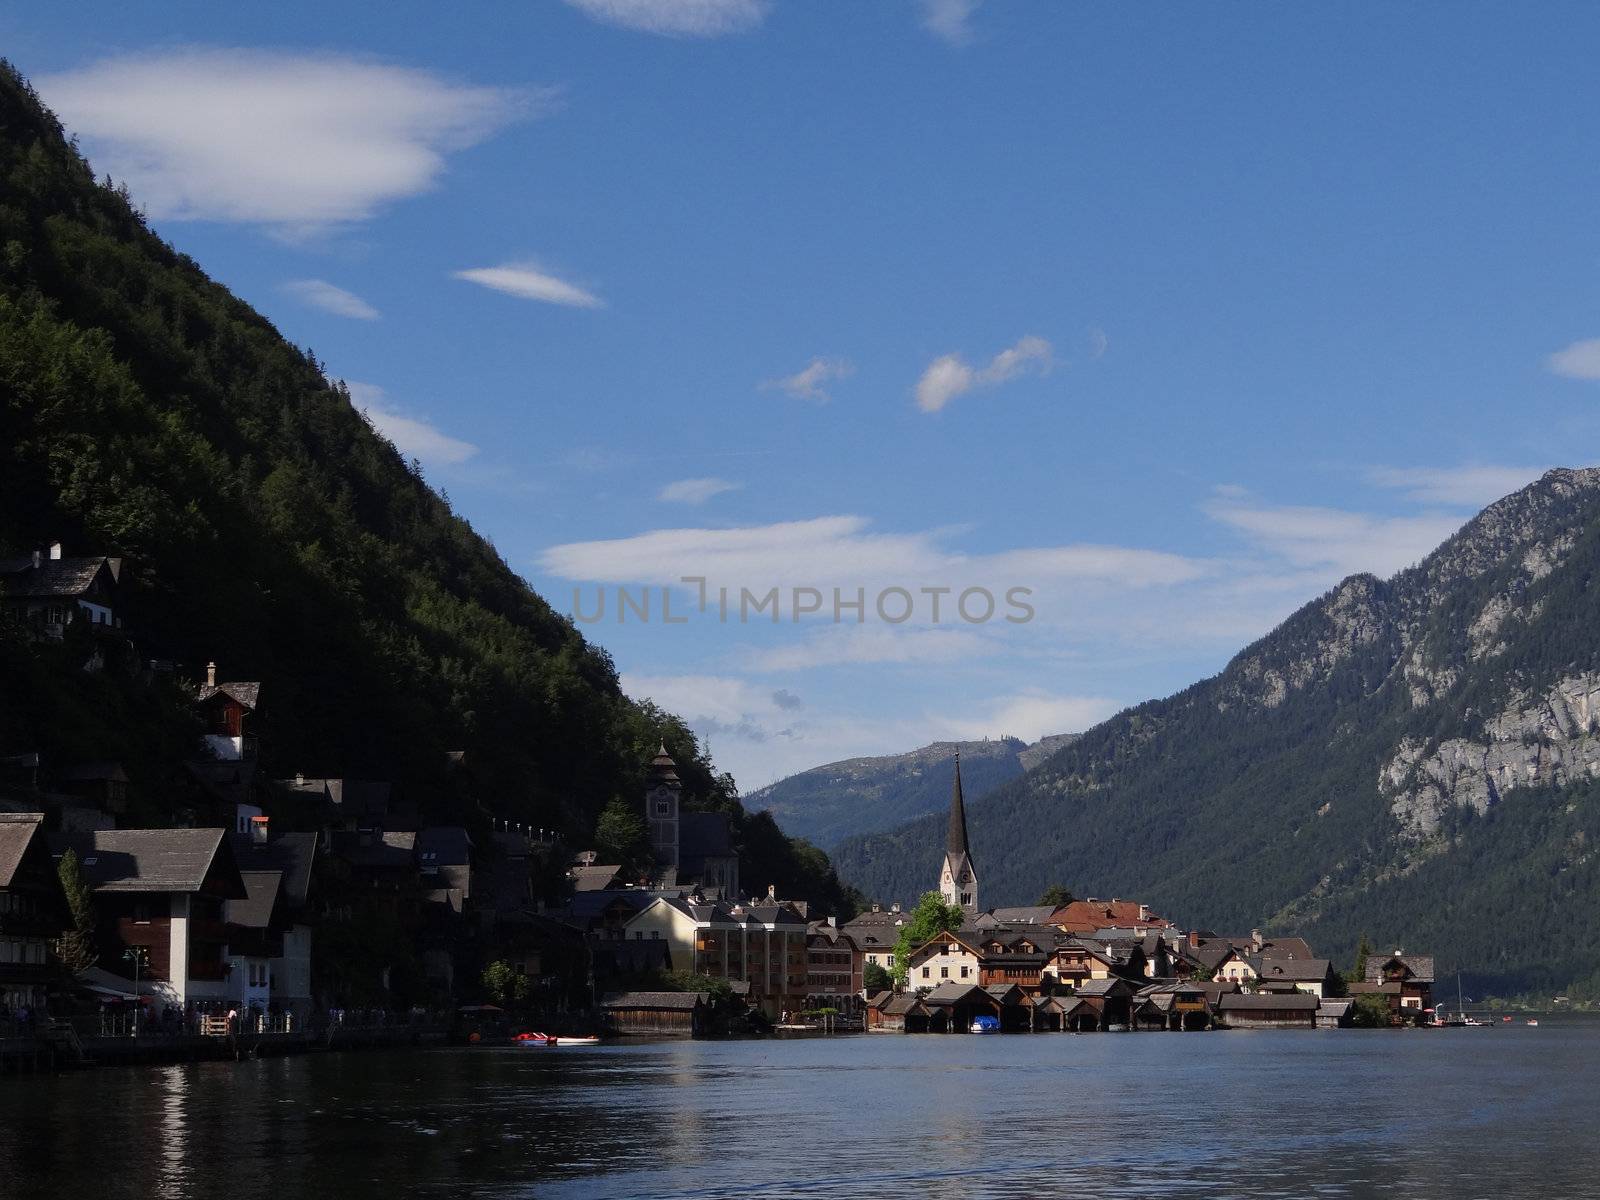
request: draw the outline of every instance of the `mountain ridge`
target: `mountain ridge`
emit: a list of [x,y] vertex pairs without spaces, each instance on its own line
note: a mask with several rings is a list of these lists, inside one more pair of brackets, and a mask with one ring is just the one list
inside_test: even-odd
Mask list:
[[[1306,933],[1323,953],[1348,956],[1361,932],[1380,940],[1423,937],[1452,970],[1457,964],[1503,992],[1600,980],[1600,935],[1561,929],[1540,912],[1553,906],[1600,926],[1599,874],[1586,846],[1600,831],[1600,697],[1590,683],[1599,666],[1597,581],[1600,577],[1600,468],[1560,468],[1486,508],[1417,564],[1388,579],[1351,575],[1237,654],[1221,672],[1172,695],[1125,709],[969,808],[985,903],[1022,903],[1057,878],[1080,893],[1135,895],[1181,919],[1240,930],[1259,924]],[[876,900],[908,899],[929,884],[937,865],[938,820],[926,818],[885,833],[846,840],[835,857],[841,873]],[[1551,934],[1550,951],[1506,946],[1489,932],[1512,915]],[[1553,878],[1541,877],[1531,863],[1554,863]]]

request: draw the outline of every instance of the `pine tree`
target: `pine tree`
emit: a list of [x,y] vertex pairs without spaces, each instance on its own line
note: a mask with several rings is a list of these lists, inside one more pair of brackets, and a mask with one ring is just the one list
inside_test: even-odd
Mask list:
[[58,872],[72,921],[71,927],[57,940],[56,949],[58,956],[70,972],[78,973],[94,965],[97,959],[94,949],[95,918],[92,891],[82,874],[80,863],[75,852],[69,848],[60,860]]

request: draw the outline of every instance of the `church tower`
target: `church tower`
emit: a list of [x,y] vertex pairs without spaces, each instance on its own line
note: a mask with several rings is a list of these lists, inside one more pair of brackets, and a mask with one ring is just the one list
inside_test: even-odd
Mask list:
[[676,872],[680,865],[680,808],[681,786],[675,763],[662,743],[657,754],[650,764],[645,803],[645,811],[653,853],[658,865]]
[[946,853],[940,877],[939,890],[947,903],[959,905],[969,913],[977,911],[977,878],[970,854],[961,782],[958,750],[955,758],[953,792],[947,830]]

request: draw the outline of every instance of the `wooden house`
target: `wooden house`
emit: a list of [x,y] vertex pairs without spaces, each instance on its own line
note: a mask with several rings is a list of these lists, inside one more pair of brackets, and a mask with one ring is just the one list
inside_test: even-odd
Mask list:
[[1229,1028],[1248,1029],[1271,1028],[1315,1028],[1321,1002],[1318,997],[1304,992],[1295,991],[1286,993],[1270,993],[1260,994],[1234,993],[1221,996],[1218,1003],[1218,1020]]
[[22,1007],[37,1011],[44,1003],[51,978],[50,943],[71,924],[55,867],[42,828],[42,813],[0,813],[0,1004],[14,1013]]
[[601,1000],[600,1007],[610,1027],[617,1033],[630,1034],[697,1036],[703,1032],[708,1012],[708,993],[650,992],[631,991],[606,994]]

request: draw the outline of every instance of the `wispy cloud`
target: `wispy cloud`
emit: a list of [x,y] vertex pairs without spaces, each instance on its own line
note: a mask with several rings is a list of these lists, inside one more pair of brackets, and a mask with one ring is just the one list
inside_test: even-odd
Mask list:
[[1096,326],[1089,329],[1087,336],[1089,359],[1097,360],[1103,357],[1109,349],[1109,337],[1102,328]]
[[359,320],[377,320],[381,315],[377,309],[359,296],[320,279],[306,279],[289,282],[283,285],[283,291],[310,306],[335,315]]
[[983,368],[973,368],[957,354],[948,354],[935,359],[924,371],[915,389],[918,407],[925,412],[939,412],[955,398],[975,389],[992,387],[1030,372],[1044,375],[1052,364],[1052,347],[1045,339],[1030,335],[1022,338],[1014,345],[1000,352]]
[[980,0],[920,0],[923,26],[932,34],[953,46],[965,46],[975,37],[969,20],[979,5]]
[[1600,380],[1600,338],[1577,341],[1551,355],[1546,362],[1547,369],[1556,374],[1569,378],[1585,380]]
[[847,359],[816,357],[805,367],[793,375],[765,381],[760,385],[763,390],[780,390],[793,397],[823,403],[829,402],[831,397],[825,386],[828,382],[845,378],[853,373],[854,367]]
[[1268,506],[1231,494],[1214,497],[1205,507],[1209,515],[1245,535],[1257,546],[1296,567],[1324,569],[1344,575],[1368,572],[1385,577],[1414,564],[1457,530],[1463,522],[1461,515],[1380,516],[1361,512],[1310,506]]
[[720,494],[740,489],[742,484],[715,477],[682,479],[668,484],[661,489],[658,498],[663,501],[695,505],[702,504]]
[[1368,473],[1369,481],[1380,487],[1402,490],[1407,497],[1420,503],[1446,505],[1479,509],[1527,485],[1540,477],[1547,468],[1527,466],[1470,465],[1444,468],[1414,467],[1406,468],[1376,467]]
[[616,26],[661,35],[683,37],[711,37],[745,32],[758,26],[764,18],[769,7],[765,0],[565,0],[568,4],[596,20]]
[[188,48],[107,58],[89,66],[35,80],[41,94],[71,131],[81,135],[98,171],[126,181],[140,204],[155,218],[252,223],[295,234],[369,218],[384,205],[431,188],[443,172],[447,155],[480,141],[519,116],[549,107],[553,92],[461,85],[429,72],[335,54],[296,54],[246,49]]
[[1007,586],[1049,582],[1114,582],[1135,588],[1192,579],[1206,568],[1183,556],[1133,548],[1078,544],[966,556],[943,545],[951,530],[875,533],[866,517],[848,515],[744,527],[660,529],[624,538],[552,546],[539,557],[545,573],[571,581],[675,585],[686,575],[704,576],[715,586],[762,588],[772,587],[987,586],[1002,593]]
[[387,438],[402,452],[428,464],[441,465],[454,465],[462,463],[479,453],[479,446],[446,435],[425,419],[406,415],[397,411],[389,404],[384,389],[376,385],[347,381],[345,385],[356,408],[362,412],[377,431]]
[[573,307],[603,308],[603,301],[589,291],[561,279],[528,261],[492,267],[466,269],[453,272],[454,277],[500,292],[520,298]]

